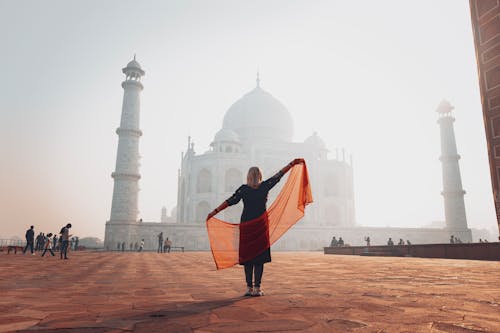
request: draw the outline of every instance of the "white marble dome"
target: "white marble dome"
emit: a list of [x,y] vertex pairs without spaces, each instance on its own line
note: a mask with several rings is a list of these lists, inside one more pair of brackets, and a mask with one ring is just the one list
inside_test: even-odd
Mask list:
[[237,133],[229,129],[222,128],[224,129],[219,130],[216,134],[213,141],[216,142],[224,142],[239,143],[240,141]]
[[259,83],[256,88],[246,94],[238,100],[229,108],[224,117],[223,124],[223,129],[231,130],[237,133],[242,141],[248,142],[265,141],[278,141],[291,142],[293,134],[293,121],[286,107],[269,93],[260,88]]

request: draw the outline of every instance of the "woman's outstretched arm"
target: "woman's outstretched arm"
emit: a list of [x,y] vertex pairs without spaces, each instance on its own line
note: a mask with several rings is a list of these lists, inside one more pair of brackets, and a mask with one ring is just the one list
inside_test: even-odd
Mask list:
[[278,177],[280,178],[290,170],[294,165],[302,163],[305,163],[305,160],[302,158],[297,158],[293,160],[285,166],[275,175],[272,177]]
[[274,175],[265,181],[263,182],[263,186],[268,190],[272,189],[281,179],[285,173],[286,174],[295,164],[305,163],[304,159],[302,158],[296,158],[289,163],[280,170]]
[[207,215],[207,220],[214,216],[215,215],[229,206],[237,204],[242,198],[242,190],[243,186],[240,186],[231,197],[226,200],[211,212]]
[[229,206],[227,201],[225,201],[221,204],[211,212],[209,214],[208,213],[207,220],[214,216],[218,213],[223,210]]
[[293,160],[279,171],[283,174],[284,174],[288,172],[294,165],[302,163],[305,163],[305,160],[302,158],[297,158]]

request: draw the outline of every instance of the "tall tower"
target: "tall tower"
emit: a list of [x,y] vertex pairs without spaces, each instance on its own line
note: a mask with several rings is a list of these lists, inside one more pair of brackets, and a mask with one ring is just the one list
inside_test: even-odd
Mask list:
[[115,249],[117,242],[128,242],[130,237],[129,230],[132,224],[136,224],[138,215],[138,195],[139,189],[138,182],[140,178],[139,169],[139,139],[143,133],[139,130],[140,120],[140,94],[143,89],[141,81],[141,77],[145,75],[144,71],[136,60],[134,55],[134,59],[127,64],[122,70],[125,75],[125,81],[121,82],[124,90],[120,127],[116,131],[119,138],[118,145],[115,171],[111,176],[114,180],[114,184],[110,220],[106,223],[105,242],[105,247],[109,249]]
[[454,108],[448,101],[443,100],[436,110],[439,115],[438,123],[440,127],[441,147],[441,156],[440,158],[442,165],[443,189],[442,194],[444,198],[446,227],[452,235],[459,238],[464,242],[472,241],[471,231],[467,226],[464,198],[465,191],[463,190],[459,165],[460,156],[457,152],[453,123],[455,120],[451,113]]

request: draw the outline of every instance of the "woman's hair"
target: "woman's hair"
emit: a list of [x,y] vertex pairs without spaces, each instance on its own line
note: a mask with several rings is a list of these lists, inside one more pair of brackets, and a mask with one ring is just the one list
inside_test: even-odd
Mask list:
[[259,186],[262,180],[262,173],[259,167],[254,166],[249,169],[247,176],[247,185],[253,188],[255,188]]

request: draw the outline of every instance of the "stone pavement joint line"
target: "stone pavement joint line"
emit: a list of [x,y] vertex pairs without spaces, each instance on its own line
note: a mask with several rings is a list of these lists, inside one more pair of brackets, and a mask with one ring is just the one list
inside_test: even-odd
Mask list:
[[482,332],[500,332],[500,262],[435,259],[325,255],[319,252],[273,252],[273,262],[265,266],[263,285],[266,295],[262,297],[242,297],[245,286],[242,266],[216,272],[210,252],[195,252],[160,254],[154,253],[71,252],[70,260],[62,261],[55,257],[44,258],[20,254],[0,255],[0,332],[23,331],[52,332],[58,330],[76,332],[340,332],[455,332],[463,333]]

